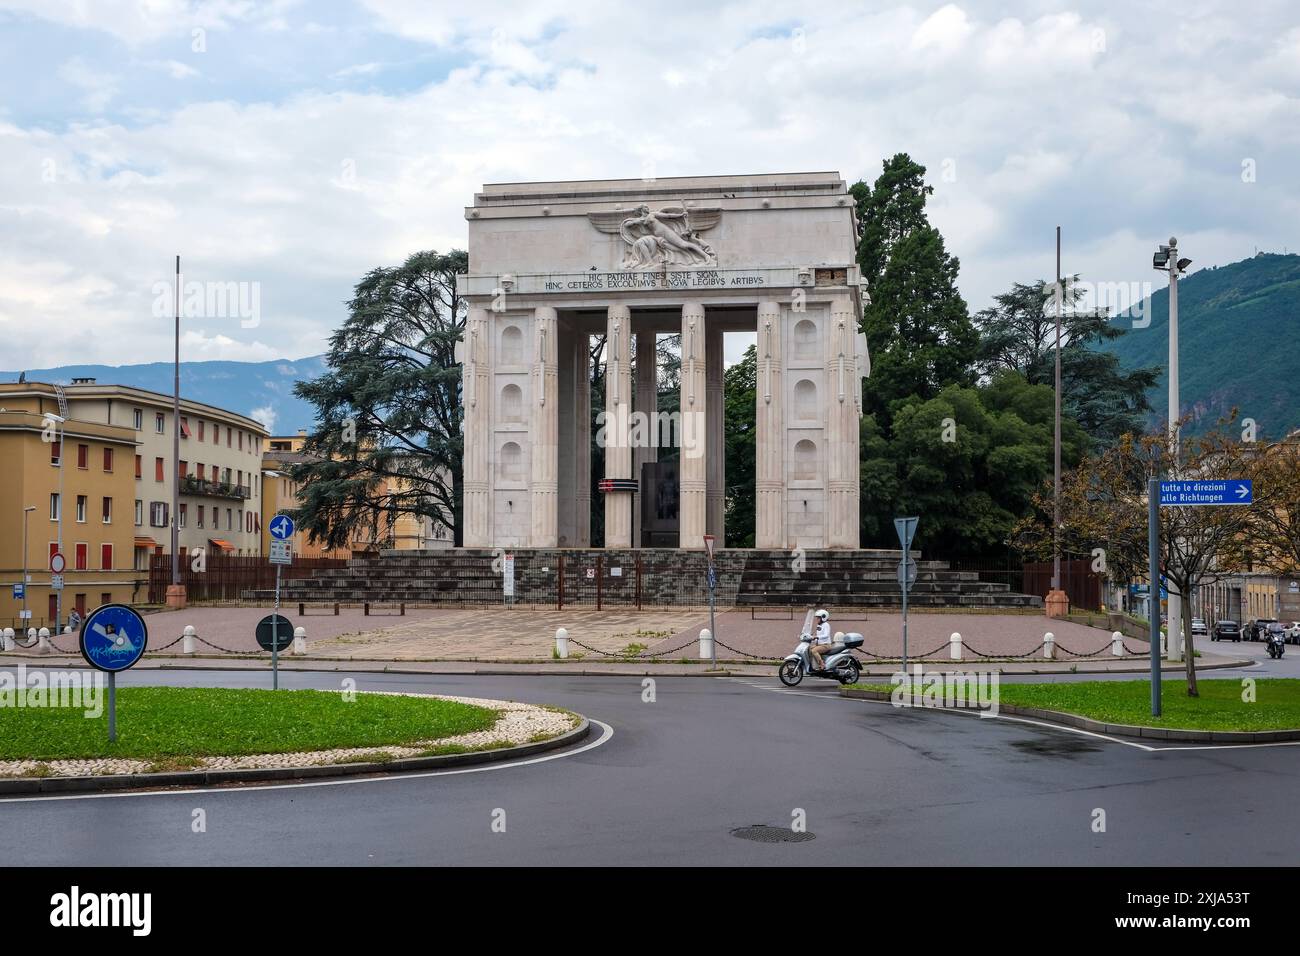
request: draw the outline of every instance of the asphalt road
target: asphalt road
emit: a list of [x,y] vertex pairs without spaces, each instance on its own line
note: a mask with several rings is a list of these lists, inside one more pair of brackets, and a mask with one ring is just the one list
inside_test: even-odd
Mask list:
[[[370,779],[346,783],[119,796],[0,800],[0,845],[9,866],[148,864],[406,865],[925,864],[1153,865],[1294,864],[1300,857],[1300,832],[1276,812],[1300,789],[1300,746],[1147,751],[1130,745],[1016,721],[911,710],[840,698],[826,681],[788,692],[773,679],[657,678],[654,702],[643,702],[642,678],[356,675],[358,689],[417,691],[508,698],[567,706],[613,728],[605,742],[557,759],[472,772]],[[141,672],[123,677],[122,682],[266,687],[269,675],[240,672]],[[760,843],[733,836],[733,829],[762,824],[788,831],[798,808],[815,838],[795,843]],[[283,686],[337,688],[346,674],[283,673]],[[206,813],[206,833],[192,833],[193,810]],[[1093,832],[1096,809],[1105,811],[1105,833]]]

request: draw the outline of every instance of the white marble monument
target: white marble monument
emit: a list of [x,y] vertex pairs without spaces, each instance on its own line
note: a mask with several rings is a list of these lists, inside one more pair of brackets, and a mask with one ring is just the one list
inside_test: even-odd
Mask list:
[[[863,302],[855,256],[854,202],[837,172],[486,185],[467,209],[470,273],[457,281],[470,307],[463,344],[465,547],[582,548],[590,547],[590,345],[592,334],[606,336],[604,543],[609,548],[640,547],[642,467],[655,462],[664,440],[679,445],[676,546],[698,550],[709,533],[724,547],[723,332],[757,332],[756,545],[761,548],[857,548],[860,379],[869,372],[867,343],[858,330]],[[680,417],[669,421],[656,406],[655,335],[681,334]]]

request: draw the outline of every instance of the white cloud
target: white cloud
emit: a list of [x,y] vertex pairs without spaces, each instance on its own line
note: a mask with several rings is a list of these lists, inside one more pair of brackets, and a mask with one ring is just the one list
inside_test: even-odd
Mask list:
[[59,77],[82,92],[82,102],[91,113],[101,113],[118,93],[118,79],[114,74],[94,69],[79,57],[74,57],[61,64],[58,73]]
[[274,434],[275,424],[278,416],[273,407],[269,405],[254,408],[248,413],[250,417],[259,422],[272,434]]

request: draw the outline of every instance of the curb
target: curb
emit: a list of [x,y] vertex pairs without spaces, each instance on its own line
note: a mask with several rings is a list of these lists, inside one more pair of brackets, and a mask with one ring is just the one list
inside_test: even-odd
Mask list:
[[[1206,731],[1171,728],[1160,728],[1106,723],[1071,713],[1000,704],[999,713],[1033,718],[1102,734],[1192,743],[1251,744],[1271,743],[1300,740],[1300,729],[1256,732],[1224,731]],[[846,698],[889,701],[892,695],[887,692],[867,691],[839,688],[839,695]],[[913,708],[941,710],[965,713],[964,709],[920,704]]]
[[578,726],[549,740],[492,750],[424,757],[399,758],[391,761],[298,767],[242,769],[35,778],[0,778],[0,796],[65,793],[122,791],[135,789],[194,788],[234,784],[250,784],[364,775],[395,774],[506,761],[559,749],[584,740],[591,732],[590,721],[583,715]]

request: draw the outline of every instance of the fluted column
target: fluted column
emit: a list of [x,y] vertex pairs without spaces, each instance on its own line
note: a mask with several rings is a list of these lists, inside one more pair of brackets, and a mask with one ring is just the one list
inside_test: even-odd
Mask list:
[[[644,424],[639,433],[640,439],[632,450],[633,458],[632,476],[640,486],[643,464],[657,460],[657,366],[656,335],[652,332],[638,332],[636,336],[636,381],[635,410],[643,419]],[[634,493],[633,506],[633,545],[638,548],[642,545],[641,514],[643,506],[640,491]]]
[[783,389],[783,331],[780,304],[771,300],[765,300],[758,303],[756,355],[756,462],[755,545],[759,548],[783,548],[787,546],[785,531],[785,449]]
[[487,310],[472,307],[468,312],[463,342],[462,397],[464,408],[463,433],[463,509],[464,527],[462,539],[464,547],[483,548],[492,546],[492,533],[490,487],[491,397],[489,384],[491,375],[489,341],[490,327]]
[[705,356],[706,403],[707,416],[706,465],[707,488],[706,493],[706,531],[715,536],[715,547],[725,547],[725,421],[723,333],[720,328],[706,325],[705,338],[706,347]]
[[828,396],[826,416],[827,470],[827,547],[834,549],[857,549],[859,542],[858,517],[858,486],[859,410],[854,390],[860,388],[856,370],[856,343],[857,325],[851,298],[839,297],[832,301],[826,360]]
[[683,305],[680,385],[681,431],[681,446],[679,466],[679,547],[685,549],[703,549],[703,536],[706,532],[707,494],[707,455],[714,452],[707,447],[707,396],[705,376],[705,309],[700,302],[688,302]]
[[534,359],[531,372],[532,379],[531,452],[530,508],[531,528],[529,542],[531,547],[552,548],[558,545],[558,372],[557,313],[553,307],[537,307],[534,314]]
[[[632,459],[627,433],[631,409],[631,324],[629,306],[612,305],[608,307],[606,348],[605,457],[605,477],[611,479],[630,479]],[[632,545],[631,491],[606,491],[605,496],[605,548],[627,548]]]
[[572,546],[583,548],[590,547],[591,535],[591,386],[590,337],[587,333],[575,334],[573,348],[574,369],[573,388],[573,409],[575,433],[574,447],[575,499],[575,539]]

